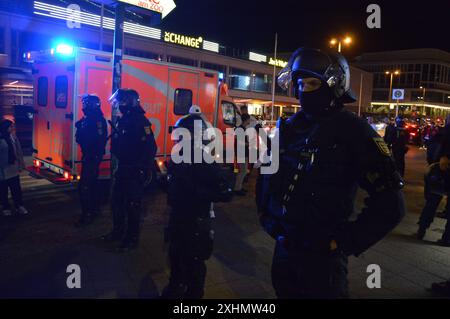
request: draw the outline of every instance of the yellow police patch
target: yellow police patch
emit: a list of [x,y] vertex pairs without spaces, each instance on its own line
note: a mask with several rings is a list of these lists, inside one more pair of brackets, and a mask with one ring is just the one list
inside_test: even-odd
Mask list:
[[373,140],[382,154],[388,156],[392,155],[391,154],[389,149],[387,145],[383,139],[384,138],[378,137],[377,138],[373,138]]
[[145,126],[144,128],[146,135],[150,135],[151,133],[151,131],[150,126]]

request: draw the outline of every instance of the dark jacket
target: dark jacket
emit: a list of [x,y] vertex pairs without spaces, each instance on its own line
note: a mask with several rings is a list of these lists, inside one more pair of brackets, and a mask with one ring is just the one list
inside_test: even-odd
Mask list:
[[[383,140],[371,127],[368,123],[348,111],[339,110],[318,121],[310,122],[301,111],[280,125],[280,166],[278,172],[272,175],[262,175],[258,182],[257,206],[261,217],[261,222],[268,233],[275,238],[285,236],[291,244],[293,250],[312,250],[327,251],[331,240],[336,240],[339,248],[347,254],[358,255],[380,240],[398,224],[404,215],[404,200],[401,192],[402,182],[390,155],[389,150]],[[369,196],[365,200],[366,206],[355,221],[348,221],[352,214],[355,197],[358,185],[367,191]]]
[[151,124],[148,119],[144,116],[144,112],[136,110],[128,113],[122,116],[117,122],[116,127],[113,131],[113,134],[111,148],[111,152],[117,157],[119,166],[133,167],[141,169],[148,169],[152,167],[157,150],[156,142],[151,128]]
[[76,122],[76,141],[80,146],[82,152],[83,160],[86,160],[96,158],[101,158],[105,153],[105,148],[107,141],[107,125],[106,121],[101,112],[98,112],[85,117]]

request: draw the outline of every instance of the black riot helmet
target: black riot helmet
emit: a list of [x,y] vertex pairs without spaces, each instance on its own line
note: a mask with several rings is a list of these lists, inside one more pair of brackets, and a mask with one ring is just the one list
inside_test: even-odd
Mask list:
[[[306,48],[298,48],[292,55],[286,67],[281,70],[277,77],[277,83],[282,89],[287,90],[290,84],[293,83],[295,96],[299,99],[299,92],[298,79],[303,78],[315,78],[321,80],[322,84],[327,86],[331,92],[331,97],[334,102],[347,103],[351,103],[356,101],[355,96],[351,90],[350,85],[350,70],[347,60],[341,55],[334,52],[327,53],[318,49]],[[306,89],[312,86],[305,86]]]
[[[206,145],[210,142],[215,138],[213,130],[207,132],[213,134],[205,134],[206,130],[213,127],[204,116],[201,111],[200,107],[196,105],[192,105],[190,109],[188,114],[180,118],[175,124],[174,129],[183,128],[189,131],[193,147],[200,148],[204,145]],[[181,141],[182,135],[181,135],[178,141]]]
[[124,88],[126,89],[117,89],[109,99],[109,101],[114,107],[118,107],[121,113],[125,114],[133,111],[144,112],[140,104],[140,97],[136,90]]
[[91,94],[85,94],[81,96],[82,102],[82,109],[85,114],[89,114],[89,112],[95,112],[100,111],[101,103],[100,99],[98,96]]

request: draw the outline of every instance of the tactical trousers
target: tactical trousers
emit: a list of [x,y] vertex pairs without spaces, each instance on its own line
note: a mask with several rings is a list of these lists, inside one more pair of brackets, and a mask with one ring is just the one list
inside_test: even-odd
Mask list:
[[83,160],[78,190],[81,204],[82,214],[82,218],[92,217],[96,216],[99,212],[100,208],[100,204],[98,184],[99,167],[101,162],[101,158],[94,158],[96,159]]
[[130,175],[116,174],[112,194],[113,229],[113,232],[124,237],[125,242],[126,241],[138,242],[139,236],[142,211],[142,199],[144,191],[144,182],[143,178],[137,175]]
[[174,225],[170,226],[170,239],[169,256],[171,269],[169,286],[166,292],[165,298],[182,298],[199,299],[203,297],[204,293],[204,287],[207,271],[205,261],[210,258],[213,248],[213,233],[211,227],[209,218],[205,219],[201,219],[198,223],[189,223]]
[[[419,224],[421,228],[426,229],[430,227],[433,222],[438,207],[443,197],[442,195],[437,194],[428,192],[426,195],[426,202],[421,214],[418,224]],[[446,218],[447,220],[444,233],[442,237],[443,241],[450,241],[450,223],[449,221],[450,217],[449,206],[447,203],[446,208]]]
[[402,151],[397,151],[393,150],[393,156],[395,163],[397,169],[401,176],[404,177],[405,169],[405,153]]
[[23,205],[22,196],[22,191],[20,183],[20,179],[19,175],[9,179],[0,181],[0,199],[3,209],[9,209],[10,205],[8,199],[8,189],[10,189],[13,200],[15,208],[17,208]]
[[341,251],[325,252],[300,251],[292,252],[288,251],[280,242],[277,242],[273,258],[272,267],[272,281],[277,297],[281,299],[292,298],[292,299],[307,298],[318,298],[322,299],[335,298],[348,298],[347,263],[347,258]]

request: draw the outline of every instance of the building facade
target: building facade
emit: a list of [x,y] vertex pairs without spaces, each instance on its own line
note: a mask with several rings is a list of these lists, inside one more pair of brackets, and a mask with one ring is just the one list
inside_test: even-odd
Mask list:
[[[4,79],[1,90],[7,90],[7,101],[1,105],[4,114],[13,112],[15,105],[32,105],[33,101],[31,72],[30,65],[24,62],[23,55],[30,51],[50,48],[55,39],[65,39],[78,46],[112,52],[114,23],[114,12],[109,9],[104,9],[90,1],[80,0],[70,1],[79,5],[80,11],[75,13],[66,7],[67,1],[47,0],[37,1],[26,0],[18,2],[0,2],[0,67],[3,71]],[[229,88],[229,95],[239,104],[247,104],[250,113],[257,115],[266,120],[272,119],[272,96],[274,68],[276,73],[288,62],[265,55],[252,52],[243,53],[207,39],[207,35],[196,36],[176,34],[169,31],[139,24],[139,17],[132,16],[125,24],[125,54],[219,71]],[[351,66],[352,79],[352,88],[359,100],[348,107],[356,113],[367,108],[370,104],[372,93],[372,75],[368,72]],[[292,95],[292,89],[284,92],[275,84],[274,107],[273,119],[277,119],[283,113],[291,114],[299,109],[298,100]]]
[[[373,74],[373,91],[370,111],[374,113],[393,113],[398,104],[399,113],[408,116],[421,116],[445,118],[450,112],[450,53],[436,49],[414,49],[406,50],[371,53],[364,54],[356,58],[355,65]],[[399,73],[392,76],[392,90],[403,89],[403,98],[398,100],[390,92],[391,73],[397,71]]]

